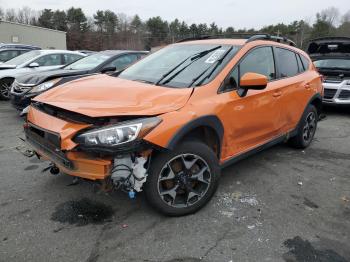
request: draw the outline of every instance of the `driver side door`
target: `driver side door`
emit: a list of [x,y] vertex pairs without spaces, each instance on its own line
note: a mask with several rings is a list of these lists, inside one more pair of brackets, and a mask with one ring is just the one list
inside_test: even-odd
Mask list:
[[[225,80],[226,85],[220,95],[224,96],[226,101],[222,115],[225,131],[223,146],[223,160],[250,150],[255,148],[265,143],[278,136],[281,126],[281,113],[277,106],[277,102],[281,95],[281,90],[276,80],[276,71],[273,51],[271,46],[260,46],[249,51],[232,70]],[[247,72],[258,73],[266,76],[269,81],[265,89],[261,90],[248,90],[246,96],[240,97],[237,93],[237,87],[239,86],[240,78]]]

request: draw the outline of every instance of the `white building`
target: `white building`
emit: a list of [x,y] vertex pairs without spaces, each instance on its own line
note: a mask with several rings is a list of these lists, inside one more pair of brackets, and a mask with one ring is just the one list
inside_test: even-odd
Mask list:
[[66,32],[35,26],[30,25],[4,21],[0,21],[0,43],[4,43],[25,44],[38,46],[44,49],[61,49],[65,50],[67,48],[66,43]]

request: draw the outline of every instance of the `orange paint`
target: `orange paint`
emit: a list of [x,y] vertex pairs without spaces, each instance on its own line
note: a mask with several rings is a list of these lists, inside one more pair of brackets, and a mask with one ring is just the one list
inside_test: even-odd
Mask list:
[[[212,81],[205,85],[195,88],[169,88],[122,79],[104,75],[96,75],[73,81],[48,91],[33,100],[41,102],[91,117],[146,116],[158,115],[163,121],[143,139],[161,147],[167,147],[168,143],[182,127],[192,120],[202,116],[211,115],[217,116],[224,126],[224,132],[220,162],[247,151],[295,129],[310,99],[317,93],[322,93],[321,79],[311,62],[309,68],[304,72],[292,77],[267,82],[267,78],[253,73],[248,73],[240,81],[247,86],[266,85],[265,90],[249,90],[245,97],[240,97],[235,90],[219,93],[219,89],[227,75],[232,69],[249,50],[258,46],[273,46],[287,48],[308,58],[306,53],[296,48],[282,44],[269,41],[255,41],[245,44],[245,40],[216,39],[179,43],[180,45],[193,44],[219,44],[242,45],[241,49]],[[76,144],[71,140],[78,131],[90,126],[89,124],[78,124],[54,117],[39,111],[31,107],[28,114],[28,121],[36,126],[58,133],[61,137],[61,148],[68,158],[74,162],[76,169],[70,170],[57,164],[66,174],[92,179],[102,179],[109,175],[112,163],[110,158],[92,158],[87,154],[75,152]],[[37,151],[45,157],[45,152]]]

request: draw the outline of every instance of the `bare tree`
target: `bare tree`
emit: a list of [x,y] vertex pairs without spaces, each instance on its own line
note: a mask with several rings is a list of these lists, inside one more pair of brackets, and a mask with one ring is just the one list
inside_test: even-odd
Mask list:
[[3,20],[4,18],[4,11],[0,6],[0,20]]
[[5,20],[11,22],[16,22],[16,14],[15,9],[11,8],[12,9],[7,9],[5,15]]
[[343,24],[344,23],[349,23],[350,21],[350,10],[349,10],[344,14],[343,15],[341,19],[341,23]]
[[340,13],[338,9],[334,7],[330,7],[321,11],[320,14],[323,21],[327,22],[332,26],[336,26],[339,20]]

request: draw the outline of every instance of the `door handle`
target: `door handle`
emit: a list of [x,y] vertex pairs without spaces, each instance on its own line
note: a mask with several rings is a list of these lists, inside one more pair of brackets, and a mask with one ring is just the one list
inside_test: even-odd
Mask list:
[[281,91],[277,91],[273,93],[273,97],[279,97],[283,94],[282,93]]

